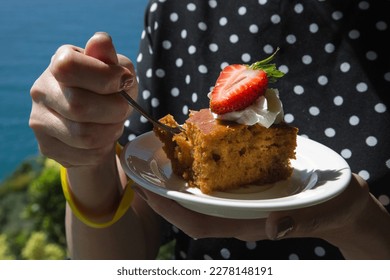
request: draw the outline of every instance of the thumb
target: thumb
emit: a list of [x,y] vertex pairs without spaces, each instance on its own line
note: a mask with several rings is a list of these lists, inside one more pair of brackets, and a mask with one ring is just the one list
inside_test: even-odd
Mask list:
[[107,64],[118,64],[118,59],[117,54],[110,35],[104,32],[97,32],[89,39],[86,45],[85,50],[85,54],[89,56],[93,57]]

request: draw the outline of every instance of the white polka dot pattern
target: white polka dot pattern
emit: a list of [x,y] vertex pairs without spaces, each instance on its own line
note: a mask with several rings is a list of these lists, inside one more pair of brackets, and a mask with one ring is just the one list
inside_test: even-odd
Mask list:
[[[267,56],[280,47],[276,60],[278,68],[287,75],[273,86],[279,89],[285,112],[285,122],[298,127],[301,135],[323,143],[338,152],[350,165],[353,171],[368,180],[371,190],[385,207],[390,207],[390,191],[383,182],[389,182],[390,164],[390,116],[389,112],[390,74],[389,43],[382,40],[390,35],[389,20],[390,1],[364,0],[319,0],[281,1],[257,0],[237,1],[215,0],[152,0],[148,6],[145,29],[141,36],[141,46],[137,61],[137,68],[140,85],[139,102],[157,117],[170,113],[181,122],[185,120],[189,111],[208,107],[208,94],[222,68],[231,63],[251,63]],[[251,258],[268,258],[274,250],[284,254],[286,259],[331,258],[341,257],[335,249],[318,241],[300,246],[287,242],[277,248],[263,242],[222,243],[213,243],[213,247],[203,246],[202,240],[183,241],[188,248],[178,250],[177,258],[229,259],[244,256]],[[131,140],[138,134],[151,129],[145,118],[134,116],[125,126],[124,141]],[[182,234],[178,229],[174,228],[174,234]]]

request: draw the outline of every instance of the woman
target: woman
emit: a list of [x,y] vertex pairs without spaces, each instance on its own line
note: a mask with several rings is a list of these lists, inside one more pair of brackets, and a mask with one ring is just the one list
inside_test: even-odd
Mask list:
[[[84,49],[72,46],[62,46],[54,56],[48,68],[36,82],[31,91],[33,102],[30,124],[36,135],[42,152],[67,168],[67,180],[74,202],[73,213],[68,207],[67,218],[67,237],[72,258],[154,258],[161,242],[170,238],[176,238],[176,258],[251,259],[287,259],[390,258],[390,218],[387,210],[390,194],[386,187],[389,177],[390,147],[386,144],[390,131],[388,106],[389,102],[390,79],[389,46],[381,40],[389,34],[389,23],[385,13],[390,3],[385,1],[244,1],[150,1],[147,10],[137,67],[138,85],[133,64],[126,58],[117,54],[108,34],[99,33],[91,38]],[[334,199],[318,205],[301,209],[271,213],[267,219],[249,220],[231,220],[198,214],[134,185],[137,194],[129,210],[113,224],[109,223],[120,202],[126,180],[124,173],[116,158],[114,146],[120,135],[122,145],[139,134],[151,129],[150,125],[135,112],[127,122],[130,109],[118,93],[121,89],[134,96],[139,93],[138,101],[158,118],[170,112],[182,123],[190,110],[208,107],[207,93],[224,65],[232,63],[251,63],[271,54],[277,47],[281,47],[275,62],[287,75],[274,86],[279,89],[285,110],[285,121],[301,129],[300,133],[333,149],[344,157],[355,173],[347,189]],[[88,226],[75,217],[75,211],[80,213],[95,225],[105,225],[99,229]]]

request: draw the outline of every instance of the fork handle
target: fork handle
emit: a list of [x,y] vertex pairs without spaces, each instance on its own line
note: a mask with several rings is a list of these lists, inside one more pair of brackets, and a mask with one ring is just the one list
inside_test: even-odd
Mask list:
[[157,126],[162,129],[174,134],[177,133],[179,133],[174,130],[174,128],[168,126],[156,120],[149,115],[137,102],[124,91],[121,91],[120,93],[127,101],[130,105],[140,113],[154,125]]

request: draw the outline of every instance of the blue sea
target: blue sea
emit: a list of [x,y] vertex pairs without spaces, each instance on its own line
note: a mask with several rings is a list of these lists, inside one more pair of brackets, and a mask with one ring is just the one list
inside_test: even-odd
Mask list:
[[22,161],[39,154],[37,143],[28,123],[31,107],[31,101],[29,93],[31,86],[48,65],[52,55],[61,44],[69,44],[84,46],[87,40],[97,31],[105,31],[110,33],[116,46],[117,51],[129,57],[134,61],[137,55],[138,47],[143,25],[143,15],[148,0],[34,0],[2,0],[0,7],[0,181],[9,176]]

